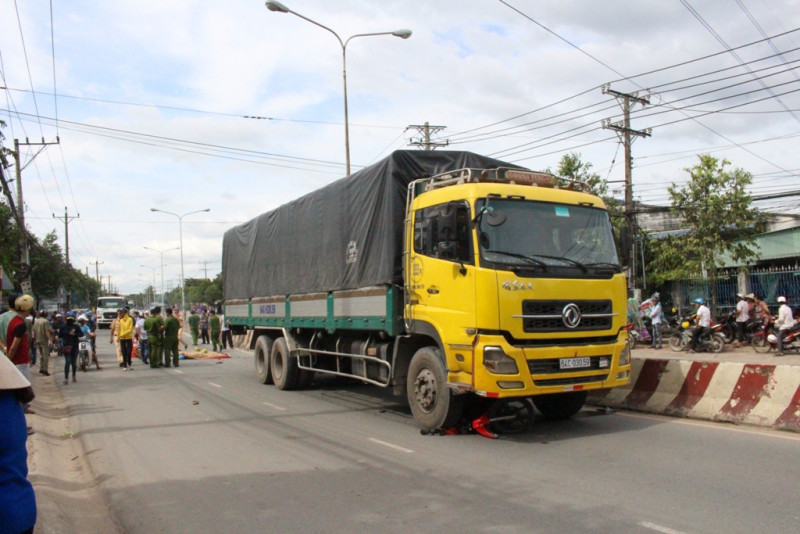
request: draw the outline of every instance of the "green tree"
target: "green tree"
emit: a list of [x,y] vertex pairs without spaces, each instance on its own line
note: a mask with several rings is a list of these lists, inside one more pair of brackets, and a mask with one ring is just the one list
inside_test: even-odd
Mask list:
[[691,176],[689,181],[683,188],[674,184],[668,188],[671,200],[671,210],[674,215],[682,218],[686,234],[653,242],[654,261],[650,263],[656,284],[667,280],[677,280],[699,274],[708,278],[712,293],[711,297],[712,313],[716,306],[716,278],[723,259],[728,258],[739,264],[747,264],[759,254],[754,237],[765,230],[765,217],[756,209],[751,207],[752,199],[746,188],[752,183],[752,174],[739,168],[728,170],[729,161],[715,158],[707,154],[699,154],[699,163],[685,170]]

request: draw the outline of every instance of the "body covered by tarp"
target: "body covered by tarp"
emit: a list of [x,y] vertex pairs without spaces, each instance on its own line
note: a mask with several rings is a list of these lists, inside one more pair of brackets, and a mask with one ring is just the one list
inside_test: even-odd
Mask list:
[[354,289],[384,284],[402,284],[403,221],[408,184],[413,180],[467,167],[477,168],[518,167],[513,165],[469,152],[449,151],[396,151],[383,160],[227,231],[224,236],[222,263],[225,300]]

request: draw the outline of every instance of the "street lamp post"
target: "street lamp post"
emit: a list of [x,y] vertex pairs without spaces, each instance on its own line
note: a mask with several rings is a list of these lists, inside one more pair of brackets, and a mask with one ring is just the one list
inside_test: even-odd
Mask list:
[[[204,212],[209,212],[210,208],[203,209],[190,212],[181,215],[171,212],[155,208],[150,208],[151,212],[159,212],[172,215],[178,218],[179,222],[180,256],[181,256],[181,278],[180,282],[181,288],[181,317],[183,318],[185,311],[185,290],[184,267],[184,259],[182,237],[182,221],[183,217],[193,214]],[[162,285],[163,283],[163,275],[162,277]]]
[[[179,247],[164,250],[160,250],[144,246],[143,248],[159,253],[161,257],[160,263],[161,275],[161,286],[162,294],[161,292],[162,301],[165,301],[164,284],[164,277],[163,268],[164,266],[163,255],[167,252],[175,250],[178,250]],[[162,303],[166,305],[166,302],[162,302]]]
[[290,13],[311,23],[326,30],[335,36],[339,43],[342,49],[343,71],[343,83],[345,135],[346,165],[346,174],[350,176],[350,167],[349,127],[348,110],[347,86],[346,71],[346,48],[348,43],[353,39],[359,37],[390,35],[406,39],[412,35],[412,31],[407,29],[402,29],[393,31],[357,34],[351,36],[344,41],[341,38],[335,31],[311,19],[288,8],[279,2],[274,0],[268,0],[265,4],[268,10],[281,13]]
[[[147,265],[140,264],[140,267],[151,268],[152,270],[152,289],[151,293],[153,293],[154,293],[155,289],[156,278],[155,273],[155,267]],[[151,300],[151,305],[148,306],[148,310],[152,308],[152,304],[155,300],[155,295],[153,294]]]

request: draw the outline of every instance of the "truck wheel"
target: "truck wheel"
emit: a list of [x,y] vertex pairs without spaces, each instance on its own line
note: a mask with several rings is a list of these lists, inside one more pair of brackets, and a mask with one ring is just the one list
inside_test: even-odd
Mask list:
[[429,347],[423,347],[414,354],[409,366],[407,381],[407,397],[412,413],[422,429],[428,431],[457,424],[461,418],[463,401],[462,396],[455,396],[447,385],[446,374],[441,353],[437,348]]
[[295,389],[299,375],[299,369],[297,365],[297,360],[290,356],[285,338],[281,337],[274,341],[271,351],[270,362],[271,375],[275,385],[282,390],[290,390]]
[[270,359],[273,342],[268,336],[264,335],[257,338],[254,354],[255,370],[259,380],[263,384],[272,384],[272,377],[270,371]]
[[534,396],[533,401],[535,406],[547,419],[556,420],[560,420],[567,419],[578,413],[583,406],[587,397],[587,391],[580,391],[578,392],[549,394]]

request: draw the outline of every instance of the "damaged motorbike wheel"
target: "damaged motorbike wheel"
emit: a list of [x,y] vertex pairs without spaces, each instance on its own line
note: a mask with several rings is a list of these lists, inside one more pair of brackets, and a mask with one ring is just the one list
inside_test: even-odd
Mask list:
[[535,411],[533,401],[528,398],[518,398],[516,399],[501,399],[496,401],[489,410],[488,416],[491,421],[491,427],[492,431],[498,434],[521,434],[527,432],[533,424]]

